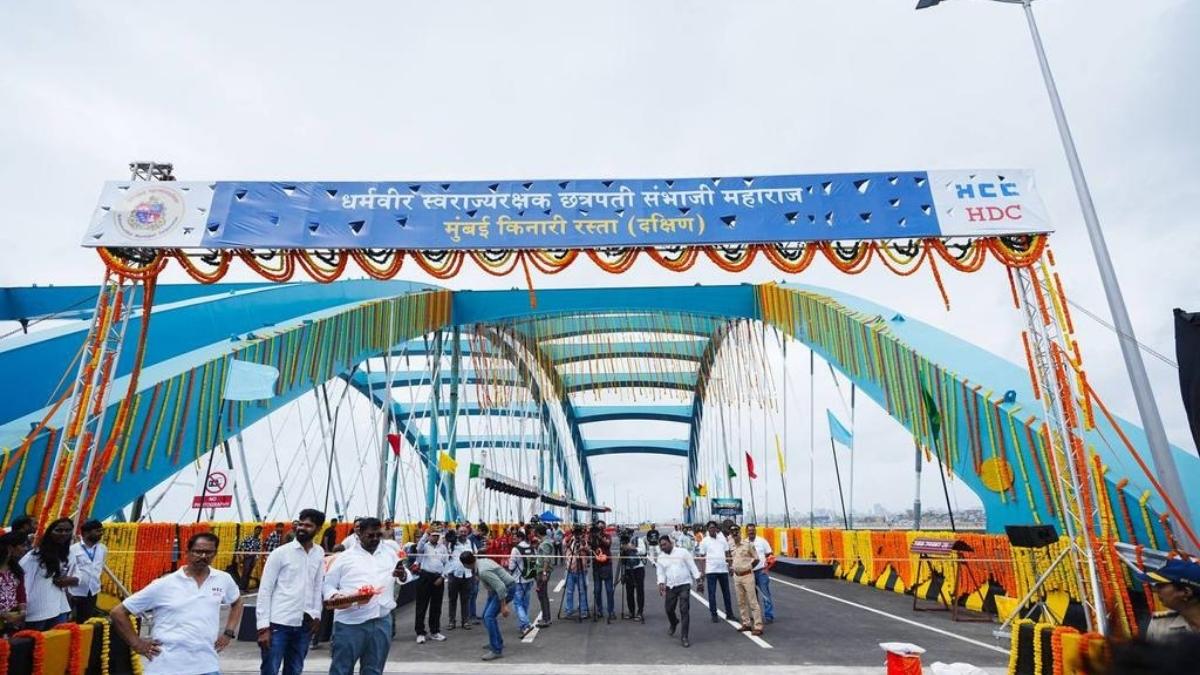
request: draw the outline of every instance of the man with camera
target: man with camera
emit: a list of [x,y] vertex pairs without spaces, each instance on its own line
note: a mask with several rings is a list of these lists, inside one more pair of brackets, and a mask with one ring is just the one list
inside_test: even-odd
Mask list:
[[644,588],[645,574],[646,544],[644,538],[635,538],[632,528],[624,528],[619,536],[620,552],[622,571],[622,582],[625,588],[626,608],[623,618],[636,620],[645,623],[643,614],[645,599],[645,592]]
[[[587,573],[592,559],[592,554],[582,524],[575,523],[570,534],[563,542],[566,556],[566,594],[564,619],[588,619]],[[578,615],[576,611],[576,593],[578,597]]]
[[458,617],[461,613],[463,630],[471,629],[470,612],[468,604],[474,575],[471,569],[461,564],[461,556],[463,552],[477,553],[475,546],[467,535],[470,531],[462,527],[459,531],[451,529],[446,532],[446,546],[449,551],[449,558],[443,574],[446,578],[449,612],[448,630],[455,630],[458,626]]
[[[595,611],[593,615],[593,621],[598,621],[606,616],[609,624],[615,619],[614,585],[613,566],[611,557],[612,547],[611,537],[607,533],[604,521],[596,521],[591,527],[589,534],[589,546],[593,552],[593,563],[592,568],[593,574]],[[604,598],[607,598],[607,614],[605,614]]]

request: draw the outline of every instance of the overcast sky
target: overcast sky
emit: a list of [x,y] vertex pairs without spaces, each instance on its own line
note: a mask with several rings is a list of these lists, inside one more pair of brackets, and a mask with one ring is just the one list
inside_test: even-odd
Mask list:
[[[1021,166],[1035,170],[1057,232],[1052,241],[1069,297],[1103,317],[1107,311],[1020,7],[976,0],[949,0],[936,9],[914,13],[912,0],[602,2],[308,3],[304,2],[88,3],[7,2],[0,6],[0,181],[8,221],[0,229],[0,285],[96,283],[102,271],[96,256],[78,246],[103,180],[126,178],[128,160],[174,161],[179,179],[405,180],[693,176]],[[1035,7],[1139,339],[1173,357],[1172,307],[1200,310],[1196,272],[1200,162],[1200,3],[1177,0],[1038,0]],[[844,277],[819,261],[797,281],[841,288],[921,318],[1015,360],[1023,359],[1003,271],[993,264],[972,277],[945,271],[953,310],[945,312],[928,275],[897,279],[878,268],[858,277]],[[911,500],[911,485],[886,478],[912,464],[902,433],[883,415],[863,414],[860,479],[879,487],[873,498],[896,509]],[[735,277],[702,262],[683,276],[644,263],[615,278],[580,264],[564,275],[534,280],[539,287],[606,284],[727,283],[780,279],[780,273],[764,264]],[[1137,419],[1114,335],[1076,312],[1090,377],[1113,408]],[[1191,450],[1175,370],[1152,357],[1147,363],[1171,440]],[[676,473],[667,459],[639,458],[631,478],[628,463],[596,462],[602,488],[652,493],[653,476]],[[451,287],[509,287],[521,279],[498,282],[472,271],[450,282]],[[675,513],[673,496],[648,496],[660,518]],[[806,485],[807,474],[793,465],[788,480]],[[402,277],[427,280],[411,265]],[[229,279],[252,280],[241,268]]]

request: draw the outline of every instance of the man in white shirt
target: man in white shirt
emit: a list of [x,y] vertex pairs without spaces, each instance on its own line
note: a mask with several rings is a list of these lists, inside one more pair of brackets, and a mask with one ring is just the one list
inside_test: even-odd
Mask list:
[[635,537],[632,528],[626,528],[619,536],[619,551],[621,564],[622,580],[625,590],[626,610],[623,614],[623,618],[635,620],[644,623],[645,592],[644,587],[647,550],[644,537]]
[[[444,641],[447,637],[440,632],[440,618],[445,586],[444,574],[446,570],[449,553],[441,538],[440,530],[430,530],[426,535],[425,541],[416,548],[415,565],[418,574],[416,590],[415,630],[417,644],[424,644],[428,638],[435,641]],[[426,620],[428,620],[428,634],[426,630]]]
[[322,588],[324,576],[324,550],[313,542],[324,522],[324,513],[315,509],[303,509],[293,524],[294,539],[270,552],[264,565],[256,602],[256,616],[257,640],[262,652],[261,675],[278,675],[282,666],[285,675],[298,675],[302,673],[312,634],[319,629],[322,604]]
[[96,599],[100,593],[101,577],[105,564],[107,549],[101,541],[104,532],[102,523],[94,518],[83,523],[81,530],[81,540],[70,547],[70,576],[77,578],[77,585],[67,587],[68,599],[72,608],[73,621],[81,624],[95,615]]
[[449,617],[448,630],[454,630],[457,626],[457,617],[461,614],[463,630],[471,629],[470,614],[468,604],[472,583],[473,573],[471,569],[462,565],[460,556],[464,552],[477,553],[475,546],[467,535],[451,530],[446,533],[446,545],[449,550],[449,557],[444,574],[449,604]]
[[[689,647],[690,607],[690,593],[693,582],[699,579],[701,575],[691,553],[681,548],[675,548],[669,537],[659,537],[659,554],[654,561],[660,596],[665,597],[665,611],[670,622],[669,634],[674,636],[677,626],[681,624],[681,643],[683,647]],[[675,614],[678,606],[679,615]]]
[[[381,522],[376,518],[363,518],[358,525],[358,544],[337,555],[326,571],[323,586],[323,595],[326,603],[335,606],[330,675],[351,675],[358,663],[361,675],[381,675],[390,648],[392,619],[392,610],[396,607],[395,580],[405,574],[399,566],[400,560],[392,548],[381,546]],[[359,596],[369,592],[369,597],[346,604],[345,598]]]
[[727,618],[733,616],[729,579],[729,569],[727,557],[730,548],[716,521],[709,520],[706,526],[708,533],[696,547],[695,554],[704,560],[707,597],[712,623],[719,622],[716,598],[716,587],[720,584]]
[[[201,532],[191,536],[186,545],[187,565],[173,573],[163,576],[126,599],[110,613],[112,626],[133,651],[146,658],[145,675],[203,675],[219,672],[218,652],[222,651],[236,635],[242,613],[242,601],[236,581],[228,573],[209,567],[219,548],[219,538],[211,532]],[[154,617],[152,632],[148,639],[141,638],[134,630],[130,618],[132,614],[143,615],[152,612]],[[224,630],[219,633],[221,605],[231,606]]]
[[757,537],[756,525],[751,524],[747,526],[747,538],[755,548],[759,561],[754,569],[755,584],[762,608],[764,623],[769,624],[774,622],[773,604],[770,587],[770,581],[768,565],[769,558],[773,558],[773,551],[770,545],[765,539]]

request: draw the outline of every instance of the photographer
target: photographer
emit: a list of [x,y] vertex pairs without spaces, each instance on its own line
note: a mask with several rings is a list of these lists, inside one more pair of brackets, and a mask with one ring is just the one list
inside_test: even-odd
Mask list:
[[[606,616],[610,624],[615,618],[613,563],[611,558],[612,544],[611,537],[607,534],[604,521],[598,521],[591,526],[589,534],[589,546],[593,552],[593,567],[594,599],[595,611],[593,615],[593,621],[597,621]],[[603,600],[607,598],[607,614],[605,614],[605,606]]]
[[462,629],[467,630],[471,629],[470,614],[468,604],[474,575],[472,571],[461,563],[462,552],[478,553],[470,539],[454,529],[446,532],[446,545],[449,550],[449,560],[444,572],[447,586],[449,609],[449,617],[448,630],[455,630],[458,626],[458,615],[462,617]]
[[[570,536],[564,541],[566,556],[566,599],[563,606],[565,619],[588,619],[587,575],[588,567],[592,557],[592,551],[585,536],[582,524],[574,522]],[[578,613],[576,613],[576,604],[578,598]]]
[[622,618],[635,619],[644,624],[643,614],[645,597],[644,587],[645,575],[645,560],[647,552],[644,538],[635,538],[632,528],[625,528],[619,537],[621,561],[627,611]]

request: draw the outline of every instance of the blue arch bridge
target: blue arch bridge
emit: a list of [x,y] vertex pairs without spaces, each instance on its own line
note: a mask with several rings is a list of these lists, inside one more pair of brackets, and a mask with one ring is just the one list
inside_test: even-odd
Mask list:
[[[451,291],[409,282],[341,281],[336,283],[160,285],[127,429],[104,460],[93,515],[118,516],[138,498],[198,464],[206,455],[291,402],[319,391],[327,397],[318,424],[337,425],[325,385],[340,381],[343,394],[371,402],[385,432],[362,469],[378,469],[377,494],[385,512],[395,512],[395,480],[401,455],[419,457],[425,500],[420,516],[464,516],[468,470],[481,475],[491,487],[543,501],[572,519],[602,508],[590,465],[595,456],[648,453],[685,459],[688,517],[701,516],[705,492],[720,492],[710,477],[718,451],[704,425],[716,391],[717,358],[737,327],[762,321],[826,361],[930,449],[982,500],[989,532],[1010,524],[1059,523],[1062,517],[1054,496],[1055,469],[1044,431],[1045,416],[1027,369],[914,319],[859,297],[802,285],[542,290],[533,308],[525,291]],[[51,318],[67,322],[0,341],[0,369],[8,385],[0,390],[0,496],[5,522],[37,502],[66,412],[60,408],[34,437],[29,437],[72,379],[62,371],[80,352],[98,289],[94,287],[38,287],[0,290],[0,320],[28,322]],[[1124,540],[1165,541],[1160,517],[1165,507],[1144,476],[1129,469],[1113,423],[1147,456],[1143,431],[1127,421],[1098,416],[1082,438],[1103,467],[1101,495]],[[222,385],[234,358],[274,366],[280,373],[273,398],[265,401],[223,402]],[[461,459],[467,449],[536,453],[536,477],[491,464],[445,470],[444,458]],[[114,375],[108,425],[127,389],[140,327],[132,320]],[[1193,511],[1200,510],[1200,464],[1195,455],[1173,448]],[[599,422],[630,422],[625,439],[602,438],[588,431]],[[621,405],[588,404],[588,394],[626,395]],[[926,396],[932,400],[941,424],[933,430]],[[637,434],[666,427],[684,431],[673,434]]]

